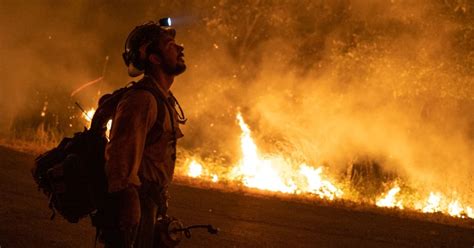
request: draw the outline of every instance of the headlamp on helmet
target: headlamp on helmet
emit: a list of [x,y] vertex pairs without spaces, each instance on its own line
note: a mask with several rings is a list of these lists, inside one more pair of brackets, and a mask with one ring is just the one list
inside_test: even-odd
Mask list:
[[159,22],[160,26],[167,27],[171,27],[172,23],[171,18],[169,17],[165,17],[167,18],[163,18],[159,20]]

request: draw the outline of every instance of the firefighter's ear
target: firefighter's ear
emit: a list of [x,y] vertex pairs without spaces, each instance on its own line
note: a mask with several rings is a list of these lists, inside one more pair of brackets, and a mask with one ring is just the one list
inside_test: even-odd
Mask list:
[[151,54],[150,54],[148,58],[151,63],[154,64],[161,64],[161,61],[160,56],[156,55],[158,54],[153,53]]

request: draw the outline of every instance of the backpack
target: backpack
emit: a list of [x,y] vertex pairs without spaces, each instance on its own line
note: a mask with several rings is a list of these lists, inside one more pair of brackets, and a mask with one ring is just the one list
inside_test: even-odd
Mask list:
[[100,98],[98,107],[92,119],[91,128],[74,134],[72,138],[66,137],[53,149],[42,154],[36,158],[32,171],[33,177],[39,189],[49,197],[49,206],[52,211],[51,220],[55,217],[56,211],[69,222],[76,223],[82,218],[90,215],[102,207],[107,195],[107,182],[104,169],[105,161],[105,148],[108,141],[105,134],[107,122],[114,116],[116,107],[125,93],[132,89],[142,89],[151,92],[156,99],[159,113],[152,130],[160,132],[158,136],[162,133],[162,125],[164,118],[164,109],[167,105],[164,97],[158,89],[149,85],[132,82],[128,85]]

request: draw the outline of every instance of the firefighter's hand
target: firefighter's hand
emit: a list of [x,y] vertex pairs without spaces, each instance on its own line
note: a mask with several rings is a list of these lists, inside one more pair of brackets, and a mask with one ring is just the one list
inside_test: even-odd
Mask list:
[[140,202],[137,189],[133,186],[129,186],[129,187],[119,192],[118,191],[119,205],[119,226],[121,230],[129,230],[137,227],[139,223],[140,219]]

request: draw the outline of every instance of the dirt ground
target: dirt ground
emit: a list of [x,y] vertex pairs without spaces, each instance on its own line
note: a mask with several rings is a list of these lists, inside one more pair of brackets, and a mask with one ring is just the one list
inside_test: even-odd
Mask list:
[[[193,230],[191,239],[186,239],[181,242],[180,247],[469,247],[474,247],[474,228],[458,227],[376,213],[291,201],[210,190],[175,184],[171,188],[170,214],[184,220],[185,224],[212,224],[220,228],[220,232],[217,236],[208,234],[205,230]],[[0,248],[19,247],[94,247],[95,230],[91,226],[89,220],[85,219],[78,224],[69,224],[58,215],[52,222],[49,218],[51,213],[47,205],[47,199],[38,191],[29,172],[34,156],[0,147]]]

